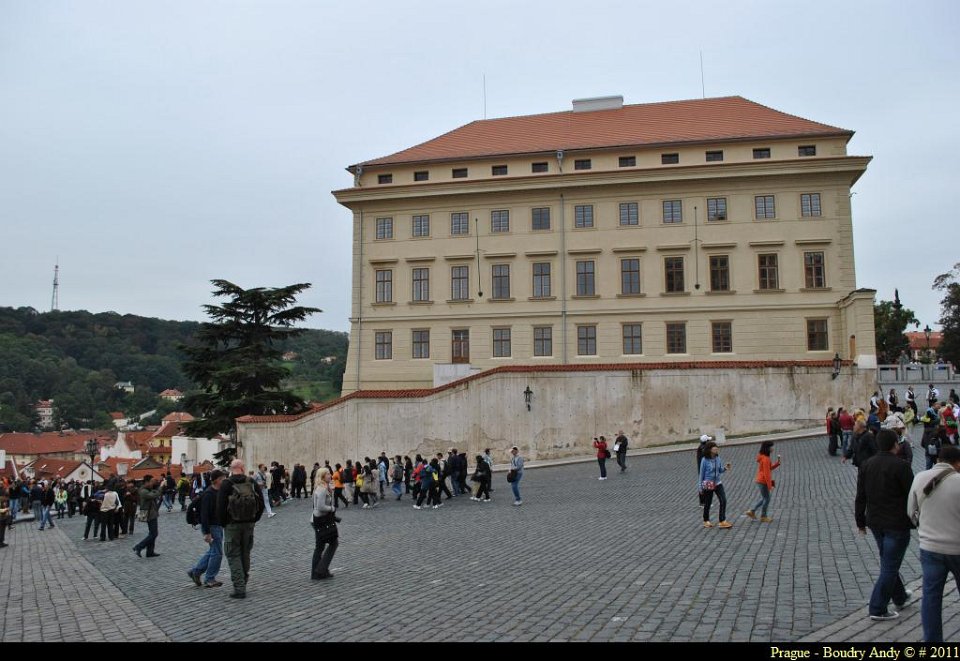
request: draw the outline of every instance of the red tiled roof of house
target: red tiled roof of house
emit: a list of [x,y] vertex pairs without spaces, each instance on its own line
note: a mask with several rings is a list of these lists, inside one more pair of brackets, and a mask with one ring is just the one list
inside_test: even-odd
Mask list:
[[158,395],[161,397],[178,397],[183,395],[183,393],[176,389],[166,389]]
[[[424,389],[368,390],[356,391],[345,396],[314,407],[310,410],[294,415],[260,416],[247,415],[235,419],[240,423],[267,423],[295,421],[335,406],[350,399],[373,399],[422,398],[458,387],[464,384],[497,374],[520,373],[615,371],[685,370],[694,369],[758,369],[774,367],[833,367],[832,360],[785,361],[767,360],[755,361],[697,361],[670,363],[611,363],[564,365],[518,365],[504,366],[483,371],[435,388]],[[852,361],[841,361],[844,366],[852,365]]]
[[53,400],[41,400],[36,403],[36,407],[39,408],[49,408],[53,406]]
[[911,350],[919,350],[921,351],[929,349],[934,351],[938,351],[943,338],[943,333],[939,331],[931,331],[929,341],[929,348],[926,336],[922,331],[913,331],[905,333],[909,341]]
[[195,420],[194,416],[187,412],[172,412],[163,418],[162,421],[163,423],[174,422],[189,422]]
[[125,418],[125,415],[121,412],[112,412],[108,415],[114,420],[121,420]]
[[489,157],[516,154],[546,153],[563,150],[651,146],[690,143],[709,143],[744,140],[825,136],[852,136],[853,132],[784,113],[738,96],[629,105],[616,109],[576,112],[571,111],[474,121],[428,141],[393,154],[364,162],[365,166]]
[[166,423],[158,430],[153,434],[152,438],[171,438],[174,436],[180,435],[183,427],[182,423],[170,421]]
[[0,434],[0,449],[5,450],[8,454],[23,455],[42,455],[72,452],[84,452],[86,440],[92,437],[97,438],[100,447],[111,438],[97,432],[80,433],[72,432],[48,432],[39,434],[27,433],[10,433]]
[[51,457],[42,456],[26,465],[33,468],[36,479],[65,477],[87,462],[72,460],[67,460]]

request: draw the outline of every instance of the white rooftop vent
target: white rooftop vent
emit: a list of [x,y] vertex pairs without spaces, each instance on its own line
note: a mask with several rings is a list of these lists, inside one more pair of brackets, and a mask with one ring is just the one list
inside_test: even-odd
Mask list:
[[580,99],[573,99],[572,104],[573,112],[587,112],[601,110],[621,109],[623,106],[623,95],[611,96]]

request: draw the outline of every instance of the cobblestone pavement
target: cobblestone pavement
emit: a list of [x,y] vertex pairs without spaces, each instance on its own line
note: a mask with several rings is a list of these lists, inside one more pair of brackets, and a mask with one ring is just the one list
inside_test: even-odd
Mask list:
[[[57,640],[116,639],[115,629],[94,631],[83,623],[101,620],[82,609],[89,590],[117,599],[137,629],[124,635],[133,640],[414,640],[422,638],[491,641],[918,641],[921,637],[918,600],[907,606],[897,622],[871,623],[865,609],[879,566],[874,542],[855,533],[853,509],[856,469],[827,456],[822,438],[777,442],[784,464],[775,474],[778,485],[771,505],[772,525],[749,520],[741,514],[755,501],[756,439],[741,447],[730,441],[720,455],[734,467],[724,478],[733,529],[703,529],[695,492],[696,476],[692,450],[631,457],[629,471],[621,474],[612,461],[609,480],[599,482],[596,461],[527,470],[521,485],[525,504],[515,508],[503,474],[495,475],[493,503],[484,505],[459,496],[437,510],[414,511],[407,496],[401,504],[389,500],[374,510],[342,509],[341,542],[332,567],[334,580],[311,582],[309,567],[313,546],[309,501],[289,502],[257,525],[247,600],[229,600],[229,569],[223,564],[220,589],[196,588],[185,573],[205,549],[199,532],[186,524],[180,511],[161,514],[157,559],[136,558],[130,547],[146,532],[140,523],[135,535],[113,542],[82,542],[81,519],[65,520],[53,531],[38,532],[33,525],[18,526],[0,556],[0,597],[5,605],[2,640]],[[960,607],[955,589],[945,596],[946,639],[960,640]],[[919,549],[915,534],[901,572],[908,583],[920,583]],[[53,601],[57,614],[38,619],[37,612]],[[919,451],[914,469],[922,469]]]

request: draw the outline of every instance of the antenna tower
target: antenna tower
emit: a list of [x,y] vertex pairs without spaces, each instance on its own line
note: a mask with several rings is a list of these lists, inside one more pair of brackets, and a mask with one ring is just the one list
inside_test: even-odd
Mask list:
[[59,271],[58,258],[55,265],[51,304],[51,311],[57,311],[59,308]]

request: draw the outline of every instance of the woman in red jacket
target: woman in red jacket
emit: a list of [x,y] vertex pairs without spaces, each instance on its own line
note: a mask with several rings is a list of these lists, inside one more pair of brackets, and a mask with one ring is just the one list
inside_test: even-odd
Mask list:
[[766,523],[772,522],[772,518],[767,515],[772,490],[775,484],[772,478],[772,471],[782,465],[778,454],[776,463],[771,465],[770,453],[774,443],[770,441],[763,441],[756,459],[759,466],[755,480],[760,493],[760,499],[754,507],[747,511],[746,515],[752,519],[757,519],[755,510],[762,507],[760,521]]
[[610,453],[607,449],[606,441],[604,436],[600,436],[599,438],[594,438],[593,447],[597,449],[597,458],[600,468],[600,475],[599,480],[607,480],[605,464],[606,459],[610,457]]

